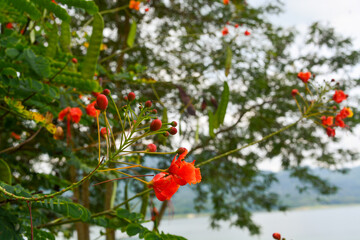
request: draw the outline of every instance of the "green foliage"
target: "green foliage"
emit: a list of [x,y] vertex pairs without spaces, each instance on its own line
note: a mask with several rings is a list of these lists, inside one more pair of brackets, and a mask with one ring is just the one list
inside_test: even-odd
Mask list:
[[35,1],[34,1],[39,7],[44,8],[45,8],[56,15],[56,17],[60,18],[63,21],[70,22],[71,18],[65,9],[60,6],[59,5],[47,0],[37,0]]
[[0,181],[7,183],[7,184],[11,184],[12,180],[12,177],[10,169],[8,165],[4,160],[0,158]]
[[83,63],[82,74],[83,78],[88,79],[92,79],[94,75],[100,51],[100,47],[102,42],[103,36],[104,22],[102,16],[98,13],[94,15],[93,28],[87,53],[84,64]]
[[59,39],[60,45],[62,50],[67,53],[71,53],[71,39],[70,24],[64,21],[63,21],[61,25],[61,34]]
[[74,7],[80,8],[85,10],[90,14],[94,14],[98,12],[98,8],[96,4],[91,0],[92,1],[84,0],[59,0],[60,3],[68,5],[69,7],[73,6]]
[[136,35],[137,24],[135,20],[133,20],[131,25],[127,40],[127,44],[129,47],[133,47]]
[[226,49],[226,53],[225,68],[225,76],[228,76],[229,73],[231,68],[232,58],[232,51],[231,47],[227,46]]
[[[22,0],[15,0],[17,1],[9,0],[4,0],[9,6],[13,7],[19,11],[19,12],[24,13],[24,12],[28,14],[31,19],[35,20],[39,20],[41,17],[41,13],[36,7],[32,1]],[[7,6],[6,7],[7,9]]]
[[56,53],[58,45],[58,27],[56,23],[54,21],[54,24],[52,24],[51,29],[48,34],[48,46],[46,51],[45,56],[52,58],[54,58],[56,55]]
[[34,52],[29,48],[28,48],[24,50],[22,56],[24,59],[29,65],[34,72],[41,78],[46,78],[50,76],[50,61],[44,57],[42,56],[36,56]]

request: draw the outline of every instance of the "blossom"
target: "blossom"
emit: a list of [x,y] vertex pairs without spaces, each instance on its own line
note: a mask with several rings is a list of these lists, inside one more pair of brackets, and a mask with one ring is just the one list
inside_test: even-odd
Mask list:
[[174,176],[175,181],[180,185],[186,185],[187,183],[191,184],[195,184],[201,182],[201,176],[200,169],[194,167],[195,160],[191,163],[184,161],[184,159],[188,152],[186,148],[185,151],[179,155],[179,156],[176,160],[177,154],[174,158],[169,168],[169,173]]
[[107,138],[107,132],[108,134],[107,128],[103,127],[104,128],[101,128],[100,132],[101,136],[105,138],[106,136]]
[[226,6],[227,5],[229,4],[229,0],[223,0],[223,2]]
[[224,27],[222,31],[222,35],[224,36],[228,34],[229,32],[227,27]]
[[132,0],[129,2],[129,7],[130,9],[134,9],[138,11],[140,8],[140,1],[136,1]]
[[328,127],[327,126],[326,131],[326,132],[329,137],[334,137],[335,135],[335,129]]
[[340,127],[343,128],[346,126],[343,120],[341,119],[343,119],[341,115],[339,113],[337,116],[336,114],[335,121],[335,125]]
[[333,117],[329,116],[328,117],[324,116],[321,117],[322,123],[322,124],[326,126],[330,126],[333,125]]
[[86,112],[89,116],[94,117],[95,117],[100,114],[100,110],[97,110],[95,107],[96,101],[93,101],[93,102],[86,106]]
[[5,27],[8,29],[12,29],[13,28],[13,24],[10,22],[8,23],[7,23]]
[[244,33],[245,36],[249,36],[251,34],[247,29]]
[[173,175],[166,173],[162,172],[158,174],[157,174],[150,183],[149,186],[153,188],[156,196],[160,201],[170,200],[171,198],[177,191],[180,186],[175,182],[174,177]]
[[348,95],[347,95],[341,90],[335,90],[335,92],[333,96],[333,100],[337,103],[341,103],[342,101],[347,99]]
[[305,83],[309,82],[308,81],[311,77],[311,73],[309,72],[303,73],[305,72],[299,72],[297,76],[297,77],[303,81]]
[[349,117],[349,118],[353,116],[353,113],[351,109],[349,108],[344,107],[339,113],[339,114],[341,117],[341,118],[345,119],[345,118]]
[[11,135],[14,139],[19,140],[20,140],[21,136],[15,133],[16,132],[11,132]]
[[82,112],[80,108],[72,108],[68,107],[64,109],[59,113],[58,119],[61,121],[63,121],[65,117],[66,117],[68,121],[71,121],[75,123],[79,123],[80,120],[82,115]]

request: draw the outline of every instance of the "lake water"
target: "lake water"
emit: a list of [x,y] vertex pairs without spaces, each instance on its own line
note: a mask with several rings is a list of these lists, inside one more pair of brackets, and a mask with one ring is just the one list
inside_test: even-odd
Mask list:
[[[226,222],[221,223],[222,228],[219,231],[209,228],[209,221],[208,217],[200,217],[176,219],[164,219],[160,226],[160,230],[169,233],[182,236],[190,240],[261,240],[272,239],[272,233],[279,232],[288,240],[360,240],[360,205],[354,206],[344,206],[310,209],[299,209],[286,212],[262,212],[254,213],[254,221],[258,224],[262,226],[262,233],[258,236],[250,236],[247,230],[243,230],[233,227],[230,228]],[[92,229],[92,239],[96,238],[100,229]],[[119,239],[123,239],[124,235],[118,232]],[[106,239],[100,237],[96,239]],[[127,238],[130,239],[137,239],[135,238]],[[149,227],[153,225],[146,225]]]

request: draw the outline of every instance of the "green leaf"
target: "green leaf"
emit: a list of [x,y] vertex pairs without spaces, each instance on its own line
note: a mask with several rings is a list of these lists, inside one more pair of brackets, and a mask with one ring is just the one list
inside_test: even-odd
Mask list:
[[29,48],[28,48],[24,50],[23,55],[25,59],[30,66],[33,71],[40,77],[42,78],[46,78],[49,77],[50,73],[50,65],[49,60],[41,56],[36,56],[34,52]]
[[4,68],[1,73],[3,75],[15,78],[17,77],[17,73],[15,69],[8,67],[10,68]]
[[11,6],[12,6],[18,10],[22,13],[26,12],[30,17],[31,19],[35,20],[39,20],[41,17],[41,12],[37,9],[32,1],[22,0],[4,0]]
[[13,59],[17,57],[18,56],[20,52],[15,48],[9,48],[5,50],[6,55]]
[[5,182],[7,184],[11,184],[12,180],[12,176],[11,173],[10,168],[6,162],[2,159],[0,159],[0,181]]
[[57,17],[64,21],[69,22],[70,22],[71,18],[65,9],[60,6],[61,5],[56,4],[51,1],[47,0],[35,0],[37,1],[33,1],[39,6],[48,9],[49,11],[54,13]]
[[229,73],[231,68],[232,58],[232,51],[230,46],[227,46],[226,51],[225,69],[225,76],[228,76]]
[[133,236],[141,232],[142,228],[141,225],[134,223],[130,224],[129,224],[126,229],[126,233],[130,236]]
[[144,239],[147,240],[161,240],[161,239],[157,234],[153,232],[150,232],[146,234]]
[[52,58],[54,58],[56,54],[57,47],[58,41],[58,27],[56,23],[54,22],[53,26],[52,24],[52,29],[48,32],[47,37],[48,35],[48,46],[46,50],[45,56]]
[[227,107],[228,105],[230,92],[229,91],[229,87],[226,81],[224,83],[224,88],[221,97],[220,103],[215,115],[217,116],[219,126],[221,124],[223,124],[226,113]]
[[71,53],[71,47],[70,49],[71,39],[70,24],[64,21],[63,21],[61,25],[61,33],[59,41],[60,41],[60,45],[62,50],[67,53]]
[[104,22],[102,17],[100,13],[98,13],[94,15],[94,17],[92,34],[91,36],[89,46],[82,70],[82,74],[83,78],[88,79],[93,79],[95,72],[97,62],[100,51],[100,47],[102,42],[103,36]]
[[21,240],[23,239],[22,235],[20,231],[21,229],[18,224],[19,224],[19,220],[14,216],[9,214],[9,212],[4,209],[6,208],[0,208],[0,239],[8,240]]
[[128,218],[130,216],[130,212],[126,209],[117,209],[116,214],[119,218]]
[[134,42],[135,40],[136,34],[137,24],[135,20],[133,20],[131,25],[127,40],[127,44],[129,47],[133,47]]

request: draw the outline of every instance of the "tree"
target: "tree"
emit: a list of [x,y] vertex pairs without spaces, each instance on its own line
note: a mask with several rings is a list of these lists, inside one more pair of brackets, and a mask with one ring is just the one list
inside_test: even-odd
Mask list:
[[[1,186],[8,195],[3,195],[0,220],[12,219],[2,226],[9,230],[4,233],[16,238],[33,233],[39,237],[51,238],[51,233],[58,229],[70,235],[74,229],[63,228],[63,223],[76,222],[79,239],[89,239],[88,224],[96,224],[107,228],[107,239],[115,239],[113,229],[125,230],[130,235],[139,234],[146,239],[155,236],[166,239],[179,237],[151,232],[141,225],[143,217],[138,213],[130,213],[129,201],[137,196],[142,198],[141,214],[145,214],[153,196],[143,182],[130,180],[104,182],[104,188],[89,186],[92,181],[102,182],[121,177],[117,171],[101,172],[104,160],[110,170],[120,166],[114,161],[120,152],[124,132],[132,131],[139,126],[132,122],[135,104],[152,100],[163,123],[178,121],[180,138],[166,138],[167,127],[161,128],[153,141],[165,155],[157,155],[159,169],[167,169],[176,149],[185,143],[192,146],[189,153],[201,168],[202,183],[195,185],[198,196],[195,203],[199,211],[210,198],[213,207],[212,226],[216,228],[218,220],[229,220],[235,214],[234,226],[246,227],[254,234],[259,232],[259,228],[251,219],[251,209],[284,209],[276,195],[267,190],[276,179],[273,174],[260,171],[256,165],[264,159],[280,159],[284,169],[291,171],[293,176],[312,186],[322,194],[332,194],[336,188],[318,177],[301,164],[309,155],[314,163],[324,167],[335,166],[345,160],[354,160],[357,156],[355,152],[341,149],[328,149],[329,140],[317,125],[305,120],[315,108],[306,99],[299,110],[290,93],[294,87],[302,94],[311,90],[297,79],[297,73],[306,70],[319,75],[325,65],[327,72],[338,72],[359,62],[359,52],[352,49],[351,40],[337,36],[333,29],[324,27],[316,23],[311,26],[306,44],[316,50],[295,58],[288,49],[294,44],[296,32],[275,26],[266,20],[266,15],[280,13],[281,5],[277,3],[255,8],[243,1],[232,1],[226,5],[219,1],[158,1],[142,2],[137,12],[135,0],[131,9],[128,0],[116,1],[89,1],[77,0],[43,1],[7,0],[1,3],[0,19],[2,30],[0,47],[1,95],[0,110],[3,176]],[[88,105],[97,99],[97,93],[107,88],[111,90],[106,111],[96,123],[97,111]],[[132,155],[124,159],[127,163],[144,166],[148,163],[143,151],[146,147],[146,142],[131,146]],[[84,114],[78,124],[71,111],[78,106],[81,111],[92,109],[94,117]],[[108,127],[107,138],[102,140],[102,150],[98,149],[99,125]],[[168,201],[164,201],[158,215],[154,215],[155,227],[159,224]],[[129,173],[139,176],[154,173],[152,169],[140,168]],[[122,100],[131,89],[138,97],[135,102]],[[72,190],[72,199],[60,197],[62,189]],[[332,50],[330,58],[315,53],[324,48]],[[351,86],[352,82],[339,79],[341,89]],[[321,97],[335,87],[326,87],[316,96]],[[156,115],[151,112],[140,120],[151,121]],[[52,139],[61,137],[61,132],[64,127],[67,141]],[[238,150],[258,142],[257,148],[248,148],[246,152]],[[57,118],[62,110],[64,123],[51,117],[50,113]],[[24,229],[15,229],[16,222],[23,222]],[[354,118],[348,125],[355,126],[359,119]],[[46,168],[39,174],[42,162],[46,162]],[[32,221],[26,217],[32,208]],[[301,114],[304,105],[310,112]],[[83,100],[79,99],[79,95],[90,98]],[[27,197],[29,202],[20,200]]]

